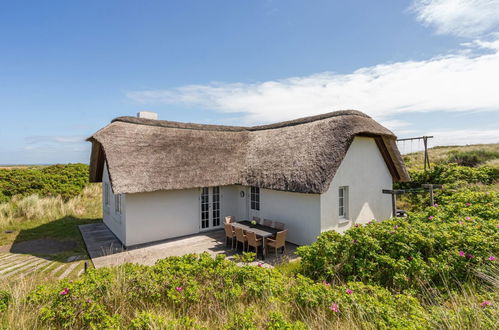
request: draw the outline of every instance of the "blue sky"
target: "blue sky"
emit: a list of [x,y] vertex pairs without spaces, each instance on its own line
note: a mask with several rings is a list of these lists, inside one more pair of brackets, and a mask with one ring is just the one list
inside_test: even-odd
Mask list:
[[158,112],[160,119],[193,122],[249,125],[283,120],[341,109],[359,109],[380,121],[401,137],[429,134],[436,135],[433,144],[499,143],[499,0],[351,1],[244,0],[220,1],[62,1],[0,1],[0,107],[2,123],[0,130],[0,164],[89,162],[89,144],[83,140],[115,117],[145,110]]

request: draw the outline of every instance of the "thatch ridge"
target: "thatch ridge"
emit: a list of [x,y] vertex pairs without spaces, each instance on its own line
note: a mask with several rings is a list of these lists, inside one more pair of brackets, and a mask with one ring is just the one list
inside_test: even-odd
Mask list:
[[307,193],[323,193],[327,190],[351,143],[356,135],[365,135],[375,137],[395,181],[404,181],[409,178],[395,142],[395,135],[368,116],[359,111],[345,110],[267,125],[248,127],[198,124],[128,117],[120,117],[88,139],[92,142],[91,181],[100,181],[102,165],[106,160],[114,193],[132,193],[152,191],[182,189],[239,184],[271,189]]
[[120,122],[124,122],[143,125],[171,128],[217,131],[233,131],[237,132],[242,131],[255,131],[280,128],[298,125],[334,117],[354,115],[368,118],[372,118],[367,115],[357,110],[340,110],[322,114],[299,118],[297,119],[270,124],[253,126],[241,126],[219,125],[208,124],[190,123],[178,122],[174,121],[158,120],[128,116],[124,116],[118,117],[112,120],[111,123],[119,121]]

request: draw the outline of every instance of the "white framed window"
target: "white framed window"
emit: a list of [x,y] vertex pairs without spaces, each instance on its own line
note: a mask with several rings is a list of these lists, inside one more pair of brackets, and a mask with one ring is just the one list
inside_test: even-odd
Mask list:
[[344,220],[348,219],[348,188],[347,186],[343,186],[338,188],[338,208],[339,212],[338,214],[340,219]]
[[104,202],[106,206],[109,206],[110,200],[109,201],[110,191],[109,187],[110,188],[108,183],[104,183]]
[[115,197],[115,212],[119,214],[121,214],[122,208],[121,201],[122,203],[122,196],[121,194],[117,194],[113,197]]
[[251,187],[250,192],[250,206],[252,210],[256,210],[259,211],[260,209],[260,192],[259,187]]

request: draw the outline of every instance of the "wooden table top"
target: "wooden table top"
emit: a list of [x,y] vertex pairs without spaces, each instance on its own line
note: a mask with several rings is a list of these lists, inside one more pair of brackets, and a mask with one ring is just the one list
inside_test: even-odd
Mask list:
[[250,221],[246,220],[238,222],[232,223],[233,227],[238,227],[245,230],[245,231],[249,231],[253,232],[257,235],[263,237],[270,237],[275,235],[279,230],[271,227],[266,226],[259,224],[252,226]]

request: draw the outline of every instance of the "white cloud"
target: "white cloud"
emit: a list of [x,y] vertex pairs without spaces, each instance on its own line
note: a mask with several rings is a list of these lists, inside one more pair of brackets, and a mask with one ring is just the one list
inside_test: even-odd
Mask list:
[[457,145],[474,144],[499,143],[499,128],[497,129],[490,129],[486,130],[474,129],[454,130],[440,131],[436,131],[430,132],[426,135],[433,135],[434,137],[431,142],[433,147],[434,146]]
[[413,4],[412,9],[416,12],[418,20],[424,24],[435,28],[438,34],[449,34],[464,37],[474,37],[481,36],[499,26],[499,0],[415,0]]
[[[390,116],[411,112],[450,111],[499,111],[499,99],[497,89],[499,82],[499,49],[488,54],[460,53],[437,57],[422,61],[407,61],[362,68],[348,74],[339,74],[327,72],[306,76],[250,84],[240,83],[214,83],[203,85],[189,85],[173,89],[137,91],[128,93],[129,98],[142,104],[184,104],[190,106],[196,106],[221,112],[238,114],[246,124],[278,121],[342,109],[357,109],[363,111],[377,119],[390,120]],[[393,122],[392,127],[400,127],[400,122]]]
[[[449,130],[436,130],[422,134],[419,131],[417,136],[427,135],[425,136],[432,136],[434,137],[428,140],[428,145],[429,147],[479,144],[499,143],[499,128],[497,129],[489,129],[485,130],[475,129]],[[424,150],[424,146],[422,141],[414,140],[416,141],[402,141],[397,143],[399,149],[402,154],[405,154]],[[411,132],[412,135],[417,132]]]

